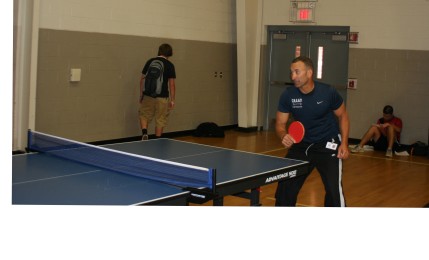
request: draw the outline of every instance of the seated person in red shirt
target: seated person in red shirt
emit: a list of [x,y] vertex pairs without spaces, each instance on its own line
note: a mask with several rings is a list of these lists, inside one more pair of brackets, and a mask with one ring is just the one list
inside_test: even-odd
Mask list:
[[359,144],[354,147],[351,152],[355,153],[364,151],[363,147],[368,141],[372,140],[374,143],[374,150],[386,150],[386,157],[393,157],[392,150],[395,145],[399,145],[401,131],[402,129],[402,121],[400,118],[393,116],[393,106],[388,105],[383,108],[383,118],[378,119],[377,123],[372,125],[365,134],[362,138]]

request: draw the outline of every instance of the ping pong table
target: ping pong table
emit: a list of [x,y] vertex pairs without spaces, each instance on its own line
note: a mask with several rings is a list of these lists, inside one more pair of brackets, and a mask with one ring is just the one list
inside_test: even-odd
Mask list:
[[31,153],[20,155],[13,155],[12,198],[12,204],[65,205],[187,205],[191,203],[203,203],[213,199],[213,205],[218,206],[223,205],[225,196],[232,195],[250,199],[250,205],[259,205],[259,188],[264,185],[294,177],[305,173],[309,167],[307,162],[204,145],[171,139],[160,139],[112,144],[102,146],[108,149],[180,163],[216,169],[216,180],[214,192],[210,193],[206,189],[198,188],[189,189],[112,171],[71,161],[42,153]]

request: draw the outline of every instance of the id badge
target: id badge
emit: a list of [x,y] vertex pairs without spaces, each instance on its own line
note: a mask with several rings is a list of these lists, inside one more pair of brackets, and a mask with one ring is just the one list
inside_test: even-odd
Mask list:
[[338,144],[331,142],[327,142],[326,147],[327,149],[336,150],[338,145]]

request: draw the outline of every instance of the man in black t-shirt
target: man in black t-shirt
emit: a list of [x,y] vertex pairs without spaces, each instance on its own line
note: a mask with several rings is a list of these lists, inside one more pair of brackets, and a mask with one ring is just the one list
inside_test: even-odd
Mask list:
[[[168,44],[161,44],[159,48],[157,57],[149,59],[146,63],[142,71],[142,76],[140,82],[140,96],[139,100],[140,104],[139,115],[142,132],[142,140],[147,140],[148,136],[147,127],[154,117],[156,124],[155,129],[155,134],[156,138],[161,137],[164,128],[167,124],[167,120],[170,112],[175,106],[175,97],[176,91],[175,80],[176,76],[174,64],[168,60],[173,54],[172,47]],[[149,95],[144,88],[145,84],[145,78],[150,65],[154,60],[158,60],[162,62],[163,66],[163,78],[161,92],[154,97]]]
[[[276,117],[276,133],[281,139],[282,144],[288,149],[287,158],[309,161],[310,165],[309,170],[306,174],[279,182],[276,194],[276,206],[295,206],[299,192],[305,181],[315,167],[320,174],[325,188],[325,206],[346,206],[344,195],[342,189],[342,159],[347,159],[349,155],[348,147],[349,119],[343,100],[337,91],[329,85],[313,80],[314,67],[311,59],[301,56],[293,60],[290,68],[291,76],[294,86],[287,88],[280,97]],[[286,126],[291,114],[295,120],[302,122],[306,131],[303,141],[295,144],[292,137],[288,134]]]

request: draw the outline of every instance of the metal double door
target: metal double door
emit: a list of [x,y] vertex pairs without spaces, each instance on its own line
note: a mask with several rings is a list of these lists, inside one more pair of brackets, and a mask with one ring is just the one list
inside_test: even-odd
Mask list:
[[349,26],[270,26],[268,29],[268,69],[265,93],[265,114],[264,129],[273,129],[274,125],[279,97],[285,88],[293,84],[290,78],[290,65],[292,60],[298,56],[305,56],[310,57],[313,61],[315,69],[314,74],[314,80],[326,83],[335,87],[346,103],[347,93],[349,46],[348,38],[349,30]]

